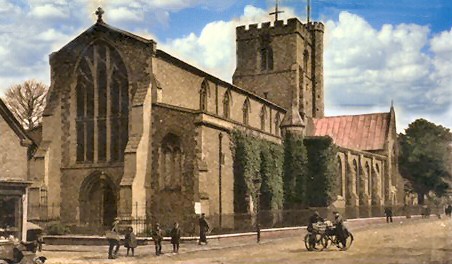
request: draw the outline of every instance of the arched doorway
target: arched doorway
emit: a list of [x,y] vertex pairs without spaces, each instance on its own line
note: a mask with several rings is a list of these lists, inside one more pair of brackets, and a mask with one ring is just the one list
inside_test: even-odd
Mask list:
[[81,186],[80,193],[80,223],[91,226],[110,226],[117,215],[117,188],[116,186],[109,176],[102,172],[98,172],[86,177]]

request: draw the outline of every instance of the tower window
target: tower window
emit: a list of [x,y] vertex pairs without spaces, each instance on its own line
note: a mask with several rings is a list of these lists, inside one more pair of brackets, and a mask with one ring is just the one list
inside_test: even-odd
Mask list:
[[264,47],[266,48],[261,49],[261,69],[262,71],[273,70],[273,52],[271,47]]

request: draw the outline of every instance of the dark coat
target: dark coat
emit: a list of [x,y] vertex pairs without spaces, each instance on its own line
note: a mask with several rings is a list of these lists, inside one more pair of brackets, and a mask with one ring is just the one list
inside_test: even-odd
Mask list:
[[181,234],[181,230],[180,228],[176,228],[174,227],[171,231],[171,243],[174,244],[179,244],[180,242]]
[[152,237],[154,241],[155,242],[159,242],[163,240],[163,231],[160,229],[154,229],[153,234],[152,232]]
[[199,220],[199,225],[201,234],[202,233],[207,233],[209,229],[210,228],[208,223],[206,219],[203,217],[202,216]]
[[125,234],[125,242],[124,246],[127,248],[136,248],[137,246],[137,242],[136,235],[132,232]]

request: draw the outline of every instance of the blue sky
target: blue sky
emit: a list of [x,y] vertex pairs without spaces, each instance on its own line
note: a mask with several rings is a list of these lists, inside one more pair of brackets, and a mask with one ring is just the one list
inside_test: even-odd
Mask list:
[[[326,24],[325,43],[325,68],[326,114],[333,115],[388,111],[392,99],[397,112],[398,128],[400,132],[417,118],[424,118],[452,128],[452,0],[312,0],[312,19]],[[235,53],[234,28],[238,25],[263,22],[272,20],[268,13],[274,6],[274,0],[0,0],[0,91],[5,91],[11,84],[34,78],[50,84],[48,54],[57,50],[95,22],[94,10],[101,4],[105,10],[105,21],[114,26],[157,41],[158,47],[229,82],[235,67]],[[306,0],[281,0],[282,19],[296,16],[304,22],[306,15]]]

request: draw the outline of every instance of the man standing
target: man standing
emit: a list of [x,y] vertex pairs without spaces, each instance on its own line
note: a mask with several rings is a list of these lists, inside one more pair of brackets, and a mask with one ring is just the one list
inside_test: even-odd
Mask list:
[[155,251],[157,256],[161,255],[162,253],[162,245],[161,245],[163,238],[163,233],[160,227],[159,223],[156,223],[155,227],[153,231],[152,237],[154,241],[155,247]]
[[119,223],[119,219],[120,218],[116,217],[112,225],[112,228],[107,237],[109,244],[108,259],[113,259],[117,257],[117,255],[120,246],[119,241],[120,240],[118,230],[119,232],[119,226],[118,228]]
[[206,214],[202,213],[200,218],[199,219],[200,238],[198,245],[201,245],[201,243],[205,243],[206,245],[208,244],[206,235],[210,228],[208,223],[206,219],[205,220],[205,215]]
[[390,207],[386,207],[384,212],[386,217],[386,221],[387,223],[391,222],[391,223],[393,222],[392,215],[393,217],[392,209]]

